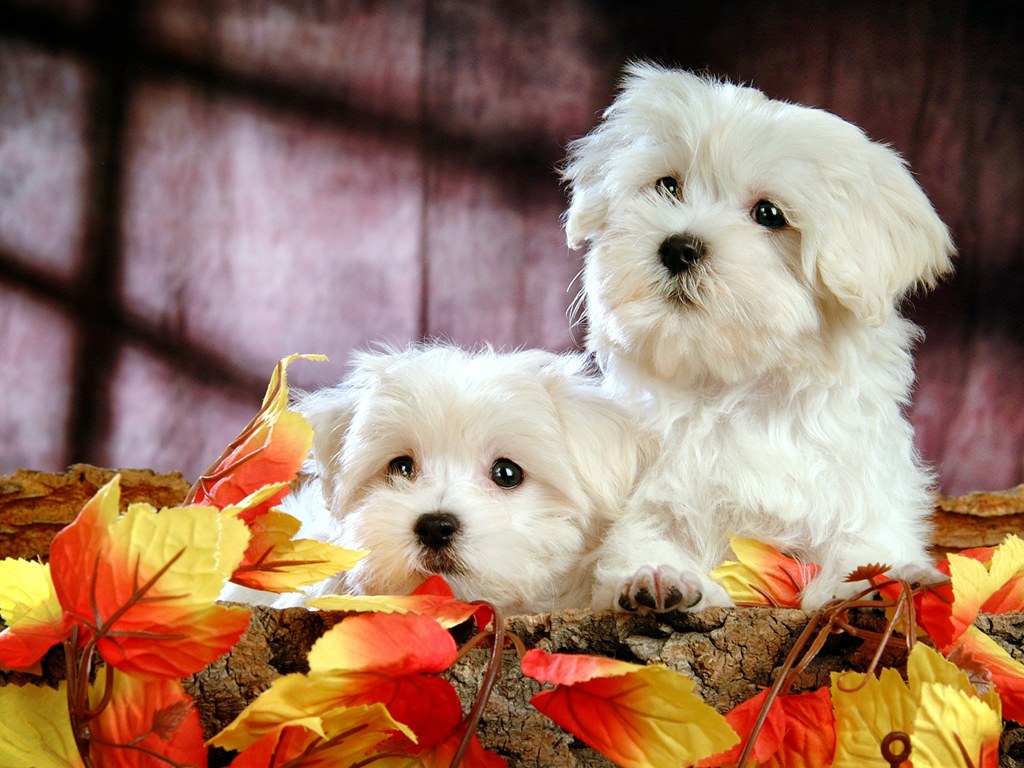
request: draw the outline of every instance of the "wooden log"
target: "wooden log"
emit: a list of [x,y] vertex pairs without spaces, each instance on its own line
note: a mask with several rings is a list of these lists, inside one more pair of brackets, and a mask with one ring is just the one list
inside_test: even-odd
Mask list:
[[[507,626],[527,647],[562,653],[586,653],[644,663],[662,663],[691,677],[703,699],[723,713],[770,684],[810,616],[797,609],[720,609],[661,617],[573,611],[509,618]],[[232,651],[184,682],[196,701],[207,737],[224,727],[279,675],[307,670],[307,651],[322,633],[345,617],[343,613],[257,607],[249,628]],[[505,756],[511,766],[607,766],[611,763],[547,720],[528,703],[542,685],[522,675],[514,650],[505,651],[502,674],[488,702],[478,733],[484,746]],[[22,472],[0,479],[0,556],[43,557],[53,536],[115,471],[75,464],[65,474]],[[962,547],[998,544],[1006,532],[1021,532],[1024,521],[1024,485],[1009,491],[939,499],[936,510],[938,550],[947,551]],[[874,647],[847,634],[833,636],[794,684],[794,692],[827,685],[831,671],[864,670]],[[179,475],[161,475],[145,470],[121,470],[123,502],[146,501],[158,507],[175,505],[184,498],[189,484]],[[979,617],[978,626],[1019,660],[1024,661],[1024,614]],[[477,648],[446,673],[467,708],[475,698],[488,661],[488,652]],[[59,648],[46,657],[38,676],[0,672],[0,683],[54,682],[62,676]],[[1008,722],[1002,741],[1001,767],[1024,764],[1024,730]],[[878,630],[884,618],[870,611],[855,615],[856,627]],[[227,765],[232,754],[214,750],[210,766]],[[886,657],[882,663],[899,666],[902,661],[897,654]]]

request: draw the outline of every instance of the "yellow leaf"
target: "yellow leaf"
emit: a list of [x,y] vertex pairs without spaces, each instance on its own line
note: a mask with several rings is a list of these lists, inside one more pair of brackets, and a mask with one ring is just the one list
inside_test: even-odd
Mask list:
[[249,523],[252,535],[243,563],[234,573],[232,581],[245,587],[272,592],[286,592],[295,590],[351,568],[369,553],[362,550],[355,551],[311,539],[292,539],[301,525],[299,520],[277,509],[272,510]]
[[977,690],[972,684],[967,674],[936,651],[921,643],[916,643],[909,657],[907,666],[910,694],[914,700],[919,700],[922,688],[927,685],[935,684],[949,687],[971,696],[977,696]]
[[1019,579],[1024,571],[1024,540],[1014,535],[1008,535],[1000,545],[996,547],[987,563],[965,556],[951,553],[947,555],[954,599],[951,618],[954,625],[954,640],[973,622],[987,600],[1014,579]]
[[19,559],[7,559],[0,563],[0,612],[7,627],[0,635],[0,663],[14,668],[26,668],[38,662],[50,647],[63,639],[67,635],[63,611],[56,594],[47,564]]
[[67,708],[68,702],[63,682],[58,689],[28,685],[19,687],[11,684],[0,688],[0,764],[7,768],[83,768],[83,763],[78,753],[72,732]]
[[[993,768],[997,767],[999,741],[1002,730],[1002,720],[998,712],[972,694],[946,685],[929,683],[922,686],[911,738],[913,768],[969,768]],[[970,762],[965,760],[964,751]]]
[[879,677],[871,677],[859,688],[865,677],[860,673],[832,673],[831,692],[835,716],[836,734],[835,767],[848,766],[890,768],[890,764],[881,756],[880,743],[890,732],[899,731],[909,734],[913,728],[915,705],[908,687],[894,668],[883,669]]

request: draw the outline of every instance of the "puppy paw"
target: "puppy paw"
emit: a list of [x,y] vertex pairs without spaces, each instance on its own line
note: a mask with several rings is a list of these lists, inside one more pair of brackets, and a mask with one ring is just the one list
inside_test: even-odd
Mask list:
[[616,602],[618,609],[627,612],[650,611],[659,613],[689,609],[701,601],[702,595],[701,583],[698,577],[688,572],[681,572],[671,566],[661,565],[657,567],[645,566],[638,569],[634,575],[623,582],[618,591]]

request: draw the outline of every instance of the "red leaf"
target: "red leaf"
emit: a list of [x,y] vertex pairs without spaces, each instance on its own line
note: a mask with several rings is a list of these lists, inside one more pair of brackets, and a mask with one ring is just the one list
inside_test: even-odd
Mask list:
[[[795,695],[779,696],[774,700],[758,736],[751,754],[757,764],[769,763],[790,768],[813,768],[830,765],[835,749],[835,727],[829,688],[823,687],[813,692]],[[736,764],[753,730],[769,691],[766,689],[735,708],[724,717],[741,738],[741,743],[729,751],[699,762],[700,768],[712,768]]]

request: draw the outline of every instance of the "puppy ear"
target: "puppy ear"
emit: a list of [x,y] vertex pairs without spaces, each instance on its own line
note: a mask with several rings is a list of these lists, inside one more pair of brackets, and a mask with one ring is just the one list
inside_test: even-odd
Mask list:
[[802,236],[803,262],[809,273],[816,269],[822,284],[865,325],[882,325],[905,294],[917,286],[932,288],[940,277],[950,272],[955,251],[949,232],[900,156],[885,146],[869,141],[857,128],[847,126],[857,132],[855,148],[844,156],[841,146],[824,171],[826,190],[807,188],[819,194],[803,206],[807,220],[798,223]]
[[599,381],[585,372],[589,363],[583,355],[560,355],[541,370],[541,378],[558,410],[566,437],[567,451],[587,494],[604,517],[610,518],[618,515],[640,472],[653,454],[653,441],[628,412],[601,390]]
[[573,249],[580,248],[599,233],[608,212],[609,204],[607,193],[602,191],[602,170],[598,159],[605,156],[601,145],[606,142],[605,131],[599,128],[590,134],[570,143],[567,161],[562,172],[563,179],[567,184],[570,204],[563,218],[568,246]]
[[325,499],[329,501],[333,496],[338,480],[340,469],[340,458],[347,430],[354,414],[358,396],[356,388],[343,384],[309,393],[299,393],[295,399],[297,408],[311,424],[314,434],[311,455],[316,472],[320,479]]

